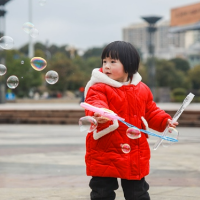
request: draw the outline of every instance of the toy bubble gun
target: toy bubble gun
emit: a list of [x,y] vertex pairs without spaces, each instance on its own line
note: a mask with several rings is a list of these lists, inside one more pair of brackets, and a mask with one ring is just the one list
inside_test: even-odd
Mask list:
[[91,110],[90,111],[98,113],[104,117],[110,119],[110,120],[114,120],[115,119],[124,121],[125,119],[118,116],[117,114],[110,110],[105,108],[100,108],[96,107],[84,102],[83,102],[79,104],[81,105],[80,106],[87,110]]
[[118,120],[130,128],[137,128],[137,130],[138,130],[149,135],[155,136],[165,140],[167,140],[171,142],[177,142],[179,141],[175,138],[170,137],[166,136],[161,136],[159,135],[146,130],[140,129],[133,125],[126,122],[125,123],[125,119],[118,116],[117,114],[110,110],[109,109],[101,108],[96,107],[84,102],[80,104],[80,106],[87,110],[91,110],[90,111],[98,113],[104,117],[112,120],[116,119]]
[[[176,122],[182,113],[185,109],[190,103],[193,99],[195,95],[191,93],[189,93],[184,100],[181,106],[175,114],[172,119],[172,122]],[[157,150],[158,146],[159,147],[163,140],[162,138],[159,138],[155,145],[154,145],[153,149],[156,150]],[[168,127],[167,127],[162,134],[162,136],[165,136],[168,130]]]

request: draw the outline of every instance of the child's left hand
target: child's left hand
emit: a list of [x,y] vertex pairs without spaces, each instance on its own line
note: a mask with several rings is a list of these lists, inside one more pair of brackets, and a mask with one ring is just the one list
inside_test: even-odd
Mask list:
[[93,118],[96,119],[97,122],[103,124],[101,123],[105,123],[109,121],[111,119],[106,118],[102,116],[98,113],[95,112]]
[[167,124],[167,126],[171,127],[176,128],[176,126],[180,123],[176,122],[172,122],[172,120],[170,119],[168,119]]

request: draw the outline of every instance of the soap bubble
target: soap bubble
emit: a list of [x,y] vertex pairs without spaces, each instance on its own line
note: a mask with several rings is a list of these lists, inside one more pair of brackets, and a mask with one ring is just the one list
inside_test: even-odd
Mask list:
[[[165,136],[173,138],[178,140],[179,133],[175,128],[171,127],[169,127]],[[162,145],[164,147],[170,147],[168,146],[173,145],[171,144],[175,142],[171,142],[167,140],[163,140]]]
[[35,38],[39,35],[39,31],[35,28],[32,28],[30,32],[30,36],[33,38]]
[[39,2],[40,6],[44,6],[46,4],[46,0],[39,0]]
[[131,150],[131,148],[129,144],[121,144],[121,149],[123,153],[129,153]]
[[18,76],[17,78],[15,75],[10,76],[7,80],[7,85],[10,89],[14,89],[18,86],[19,82]]
[[83,117],[79,119],[79,123],[80,131],[83,132],[83,131],[90,132],[94,131],[97,127],[98,123],[97,123],[96,119],[92,118],[94,117],[88,116],[84,116],[86,117]]
[[4,75],[7,71],[7,69],[5,65],[1,64],[0,65],[0,76]]
[[27,33],[29,34],[34,27],[34,23],[33,25],[31,22],[27,22],[23,24],[23,30]]
[[47,72],[45,76],[45,78],[46,82],[50,84],[54,84],[58,81],[59,77],[58,73],[55,71],[51,70]]
[[132,128],[128,128],[126,132],[128,138],[129,137],[131,139],[136,139],[141,137],[141,133],[139,129],[135,127],[130,127]]
[[22,59],[21,64],[24,64],[24,61]]
[[46,60],[40,57],[33,57],[30,62],[32,67],[34,67],[32,68],[38,71],[40,71],[44,69],[45,67],[46,69],[47,64]]
[[0,38],[0,44],[1,48],[6,49],[12,49],[14,45],[14,41],[13,38],[12,38],[9,36],[4,36]]

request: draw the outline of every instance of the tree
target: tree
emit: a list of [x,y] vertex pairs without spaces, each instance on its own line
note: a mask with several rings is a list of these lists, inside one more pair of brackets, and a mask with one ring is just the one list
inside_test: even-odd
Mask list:
[[85,70],[87,74],[88,73],[90,77],[91,75],[91,73],[93,69],[97,68],[101,68],[102,66],[102,62],[100,57],[91,57],[85,60],[86,64],[86,66],[87,66]]
[[159,60],[157,58],[156,63],[156,77],[157,85],[160,87],[168,87],[171,89],[173,89],[177,87],[184,87],[184,83],[185,79],[184,74],[182,71],[176,70],[174,63],[171,62],[163,59]]
[[46,57],[45,52],[39,49],[36,49],[34,55],[34,57],[41,57],[45,59]]
[[105,46],[101,47],[96,47],[88,49],[84,54],[83,57],[84,58],[86,59],[92,57],[97,57],[101,58],[101,55],[103,50]]
[[42,77],[41,72],[36,71],[31,67],[30,60],[29,58],[23,56],[19,51],[15,50],[8,50],[4,52],[5,64],[7,68],[7,72],[4,76],[4,82],[6,85],[6,81],[9,76],[13,75],[17,76],[19,80],[19,86],[12,91],[18,96],[22,96],[21,97],[25,96],[29,96],[28,95],[30,88],[37,87],[41,85],[42,83]]
[[148,77],[147,68],[141,63],[140,62],[139,70],[138,71],[142,78],[142,80],[146,85],[147,83]]
[[192,84],[192,88],[194,89],[198,89],[196,90],[200,89],[200,65],[198,65],[194,67],[189,70],[189,78]]
[[169,61],[173,62],[176,69],[184,72],[185,74],[190,68],[190,66],[188,61],[184,59],[180,58],[174,58]]
[[50,66],[49,70],[53,70],[56,71],[59,75],[59,80],[56,84],[52,85],[47,85],[48,88],[53,91],[59,91],[64,92],[67,90],[76,90],[81,86],[83,86],[83,82],[85,81],[85,78],[77,65],[74,64],[71,59],[67,58],[64,53],[58,53],[54,55],[51,62],[50,61]]

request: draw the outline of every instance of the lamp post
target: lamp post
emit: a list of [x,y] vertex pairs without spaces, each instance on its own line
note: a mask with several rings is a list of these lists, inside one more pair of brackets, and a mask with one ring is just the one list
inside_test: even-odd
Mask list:
[[149,26],[147,28],[148,37],[147,42],[147,47],[149,55],[150,60],[149,58],[148,75],[148,84],[152,92],[155,99],[156,99],[155,84],[156,73],[155,66],[155,58],[154,60],[155,46],[153,41],[154,33],[156,32],[157,28],[155,26],[156,22],[162,18],[163,17],[155,16],[147,16],[145,17],[140,17],[147,22]]
[[[3,35],[4,37],[5,31],[5,16],[6,12],[3,8],[4,5],[10,1],[11,0],[0,0],[0,39]],[[2,77],[0,81],[0,104],[5,103],[6,99],[5,101],[5,84],[3,82],[4,77]],[[1,57],[0,58],[0,64],[5,64],[5,59]]]
[[[29,34],[29,40],[28,53],[28,57],[31,59],[34,55],[34,47],[32,38]],[[29,22],[32,22],[32,0],[29,0]]]
[[4,34],[5,30],[5,16],[6,12],[3,8],[5,4],[9,2],[11,0],[0,0],[0,23],[1,21],[0,26],[0,36],[1,38]]

